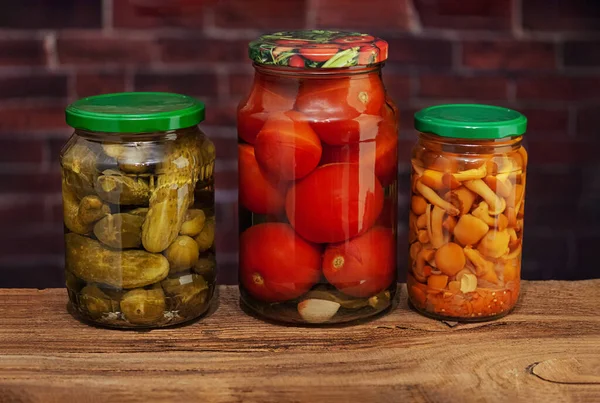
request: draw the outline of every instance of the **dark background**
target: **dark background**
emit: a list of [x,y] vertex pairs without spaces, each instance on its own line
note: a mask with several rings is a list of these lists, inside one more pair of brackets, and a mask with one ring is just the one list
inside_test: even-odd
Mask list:
[[[153,90],[180,92],[196,96],[207,103],[207,119],[202,128],[216,143],[219,158],[217,167],[218,243],[221,282],[236,281],[237,240],[235,107],[251,83],[252,67],[246,56],[246,43],[265,31],[311,28],[337,28],[358,30],[384,37],[390,43],[390,58],[384,70],[386,86],[402,112],[400,190],[408,189],[408,153],[416,137],[412,129],[412,113],[423,106],[448,102],[481,102],[513,107],[526,114],[530,121],[526,144],[530,154],[526,209],[523,276],[529,279],[574,279],[598,277],[598,263],[593,254],[600,252],[600,134],[600,3],[596,0],[211,0],[22,0],[1,2],[0,20],[0,286],[62,287],[62,216],[58,153],[71,132],[62,119],[64,106],[82,96],[116,91]],[[407,199],[401,194],[400,274],[405,270]]]

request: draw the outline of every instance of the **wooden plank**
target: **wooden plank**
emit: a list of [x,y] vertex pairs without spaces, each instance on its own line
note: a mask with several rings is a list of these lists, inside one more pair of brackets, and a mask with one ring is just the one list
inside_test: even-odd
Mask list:
[[353,326],[303,328],[271,324],[244,314],[239,305],[236,287],[221,287],[219,303],[207,317],[188,326],[148,331],[119,331],[90,327],[72,318],[66,311],[66,294],[64,290],[0,290],[0,401],[168,401],[204,400],[221,402],[252,401],[278,402],[287,401],[499,401],[600,401],[600,318],[594,312],[600,301],[600,279],[576,282],[525,282],[522,299],[513,314],[493,322],[453,326],[423,317],[407,309],[405,287],[401,287],[398,307],[387,315]]

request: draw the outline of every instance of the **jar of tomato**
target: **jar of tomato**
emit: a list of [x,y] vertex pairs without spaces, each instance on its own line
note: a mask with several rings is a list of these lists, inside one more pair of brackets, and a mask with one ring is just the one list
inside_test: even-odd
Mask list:
[[522,144],[522,137],[526,129],[527,120],[520,112],[496,106],[467,104],[433,106],[415,113],[415,128],[419,131],[418,140],[412,154],[411,208],[409,222],[410,255],[408,281],[409,302],[421,313],[435,318],[463,321],[482,321],[497,318],[507,314],[515,305],[519,296],[527,154]]
[[375,315],[390,306],[396,290],[397,182],[398,112],[392,101],[387,97],[381,76],[382,66],[387,57],[388,43],[369,35],[343,31],[316,31],[281,32],[263,36],[250,44],[249,53],[256,71],[252,88],[238,109],[240,238],[240,288],[243,302],[259,314],[274,320],[295,323],[340,323]]
[[61,152],[62,186],[65,238],[66,283],[72,310],[85,320],[105,326],[122,328],[159,327],[181,323],[195,318],[207,311],[215,288],[214,219],[214,145],[197,126],[204,118],[204,105],[191,97],[166,93],[116,93],[83,98],[70,105],[66,111],[66,121],[75,131]]

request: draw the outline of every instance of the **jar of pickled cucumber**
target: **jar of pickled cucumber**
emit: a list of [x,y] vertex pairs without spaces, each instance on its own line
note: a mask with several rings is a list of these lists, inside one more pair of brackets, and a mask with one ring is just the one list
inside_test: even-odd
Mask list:
[[255,67],[255,78],[249,94],[238,108],[240,240],[240,285],[242,301],[258,314],[274,320],[292,323],[333,323],[346,322],[375,315],[389,307],[396,291],[398,112],[393,102],[387,97],[381,75],[388,48],[386,41],[361,33],[317,30],[294,32],[281,32],[263,36],[250,44],[249,53]]
[[215,288],[215,220],[213,175],[215,158],[215,146],[197,126],[204,118],[204,104],[190,97],[167,93],[117,93],[83,98],[66,108],[66,122],[76,130],[63,149],[61,156],[66,258],[66,282],[72,310],[85,320],[111,327],[160,327],[192,320],[207,311]]
[[502,317],[513,309],[519,297],[527,157],[522,141],[528,120],[520,113],[506,108],[486,105],[436,105],[415,113],[415,128],[419,132],[417,143],[412,152],[411,208],[409,222],[409,256],[408,291],[410,303],[421,313],[435,318],[462,321],[482,321]]

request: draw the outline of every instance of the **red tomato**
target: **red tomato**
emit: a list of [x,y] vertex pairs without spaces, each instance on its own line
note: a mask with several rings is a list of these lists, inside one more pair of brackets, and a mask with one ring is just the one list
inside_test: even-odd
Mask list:
[[302,57],[298,55],[293,55],[295,56],[290,57],[288,64],[291,67],[305,68],[305,63],[303,58]]
[[342,164],[328,164],[318,168],[306,177],[302,179],[289,189],[286,198],[286,213],[291,224],[302,237],[312,242],[319,243],[341,242],[366,231],[372,226],[382,210],[383,202],[383,189],[379,181],[375,176],[372,170],[362,168],[357,164],[340,163]]
[[294,111],[272,113],[255,139],[255,155],[259,164],[271,177],[286,180],[292,180],[304,177],[316,168],[321,158],[322,149],[320,140],[301,113]]
[[323,121],[311,121],[311,125],[324,143],[331,145],[344,145],[354,143],[361,141],[366,141],[375,139],[379,130],[378,126],[382,119],[380,116],[374,115],[362,114],[357,117],[352,119],[342,119],[336,120],[332,119]]
[[264,302],[281,302],[296,298],[307,292],[320,279],[321,252],[319,247],[304,240],[296,234],[288,224],[278,223],[266,223],[252,226],[242,233],[240,240],[240,280],[245,289],[254,297]]
[[377,73],[349,78],[330,79],[306,79],[300,87],[296,101],[295,108],[309,117],[314,129],[324,142],[334,145],[344,144],[361,138],[361,126],[351,122],[344,122],[358,118],[361,114],[378,115],[385,99],[385,91],[382,83]]
[[308,45],[304,46],[299,49],[299,53],[307,59],[316,62],[324,62],[328,60],[336,54],[339,50],[339,46],[332,44],[319,44],[317,45]]
[[344,145],[345,146],[324,147],[321,163],[347,162],[354,163],[359,163],[364,167],[373,170],[383,186],[387,186],[396,180],[397,176],[398,154],[398,136],[394,126],[382,120],[379,124],[379,130],[375,139],[363,142]]
[[273,56],[277,57],[283,53],[292,51],[295,48],[283,46],[279,46],[275,48],[272,50]]
[[343,293],[356,297],[363,298],[372,296],[386,289],[394,282],[396,267],[396,251],[393,233],[391,229],[376,227],[361,235],[346,242],[328,245],[323,257],[323,272],[328,281]]
[[396,228],[398,223],[397,217],[398,215],[397,206],[398,208],[397,199],[392,196],[387,196],[384,200],[382,211],[378,217],[376,221],[375,226],[380,226],[390,228]]
[[293,46],[308,44],[309,42],[305,40],[299,39],[279,39],[275,41],[275,42],[280,45]]
[[238,136],[248,143],[253,144],[257,135],[271,112],[284,111],[291,109],[294,103],[294,98],[297,91],[297,85],[294,80],[270,78],[266,79],[257,77],[254,82],[251,92],[247,99],[241,102],[238,109],[237,122]]
[[368,35],[362,36],[358,35],[356,36],[347,36],[340,38],[335,39],[333,42],[337,43],[346,44],[350,44],[361,43],[370,42],[374,41],[375,37]]
[[277,214],[282,212],[285,204],[285,190],[281,184],[278,189],[274,184],[270,182],[266,174],[260,168],[256,160],[255,155],[254,147],[244,144],[238,144],[239,162],[239,199],[242,206],[252,212],[258,214]]

